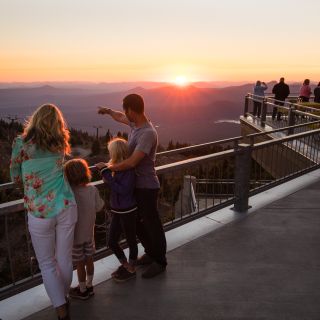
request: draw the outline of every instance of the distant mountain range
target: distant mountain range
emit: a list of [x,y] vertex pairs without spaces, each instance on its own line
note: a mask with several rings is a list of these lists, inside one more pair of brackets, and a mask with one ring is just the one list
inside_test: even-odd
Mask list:
[[[211,83],[199,83],[184,87],[179,87],[165,83],[141,82],[142,83],[95,84],[77,83],[68,83],[64,85],[56,86],[49,84],[31,87],[27,84],[22,84],[18,87],[0,89],[0,117],[5,119],[9,114],[12,119],[16,114],[21,122],[34,111],[36,107],[44,103],[49,102],[57,104],[63,112],[70,127],[72,127],[93,133],[96,126],[102,126],[99,133],[104,135],[108,128],[115,133],[119,130],[123,131],[124,127],[116,123],[106,116],[97,115],[97,106],[104,105],[121,111],[122,100],[127,94],[134,93],[140,94],[144,97],[146,108],[146,113],[152,122],[157,126],[160,142],[166,144],[169,140],[192,143],[199,143],[239,135],[239,125],[232,121],[222,121],[226,120],[238,120],[243,111],[245,93],[252,92],[252,84],[247,84],[216,88],[205,87]],[[292,85],[291,92],[298,92],[299,84]],[[269,83],[270,92],[274,83]]]

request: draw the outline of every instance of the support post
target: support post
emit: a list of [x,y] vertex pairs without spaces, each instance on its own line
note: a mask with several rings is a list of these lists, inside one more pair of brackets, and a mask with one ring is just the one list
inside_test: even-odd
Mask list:
[[235,159],[235,201],[233,209],[237,212],[246,212],[250,207],[248,203],[249,201],[250,181],[251,163],[251,159],[252,147],[247,144],[239,144],[237,152]]
[[261,118],[261,126],[264,127],[265,127],[266,118],[267,110],[267,103],[266,99],[263,99],[262,103]]
[[[294,126],[295,124],[295,112],[294,114],[295,107],[291,105],[290,105],[288,113],[288,126]],[[294,128],[289,128],[288,131],[288,135],[290,135],[294,133]]]
[[244,117],[247,117],[248,116],[249,104],[249,97],[247,94],[245,97],[245,102],[244,113]]

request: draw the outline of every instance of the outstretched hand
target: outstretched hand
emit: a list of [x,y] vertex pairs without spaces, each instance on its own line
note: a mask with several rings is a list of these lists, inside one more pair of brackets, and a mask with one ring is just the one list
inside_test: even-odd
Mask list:
[[98,114],[103,114],[101,115],[106,114],[110,114],[111,109],[109,108],[104,107],[100,106],[98,108]]
[[107,167],[107,163],[100,162],[96,164],[95,163],[95,167],[96,167],[100,170],[105,167]]

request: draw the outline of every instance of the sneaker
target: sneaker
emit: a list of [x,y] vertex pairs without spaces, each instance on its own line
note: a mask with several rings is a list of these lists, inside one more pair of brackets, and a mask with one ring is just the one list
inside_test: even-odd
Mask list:
[[119,274],[119,272],[120,274],[122,270],[126,268],[122,265],[120,265],[117,269],[116,271],[115,269],[115,271],[111,273],[111,277],[113,277]]
[[132,272],[128,271],[124,266],[120,271],[120,272],[116,274],[113,278],[116,282],[124,282],[131,279],[136,277],[136,272]]
[[139,266],[149,265],[153,263],[153,259],[149,256],[146,254],[142,255],[139,259],[138,257],[136,265]]
[[87,287],[87,289],[89,296],[93,296],[94,294],[93,286],[89,287]]
[[155,262],[153,262],[147,269],[146,271],[142,273],[142,278],[152,278],[165,271],[166,270],[166,266],[161,265]]
[[76,299],[85,300],[89,298],[89,293],[87,289],[85,290],[87,291],[82,292],[80,291],[80,287],[78,286],[79,287],[72,288],[70,289],[69,294],[70,297]]

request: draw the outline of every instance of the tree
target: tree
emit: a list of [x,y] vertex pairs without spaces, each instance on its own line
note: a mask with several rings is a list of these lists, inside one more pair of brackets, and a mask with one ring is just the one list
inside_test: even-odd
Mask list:
[[123,132],[122,136],[123,138],[124,139],[128,141],[128,133],[127,132]]
[[168,144],[167,150],[173,150],[174,148],[174,144],[172,140],[170,140]]
[[113,137],[109,129],[108,129],[105,137],[107,145],[109,142]]
[[100,153],[101,149],[100,141],[96,139],[92,144],[91,150],[92,154],[92,155],[96,155]]

